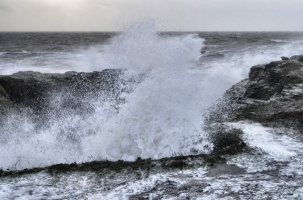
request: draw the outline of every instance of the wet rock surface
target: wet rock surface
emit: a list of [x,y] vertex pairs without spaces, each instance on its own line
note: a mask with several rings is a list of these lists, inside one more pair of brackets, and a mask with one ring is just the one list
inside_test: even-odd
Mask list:
[[9,96],[1,85],[0,86],[0,112],[2,112],[13,104],[10,99]]
[[245,149],[246,145],[242,138],[241,138],[244,133],[241,129],[234,128],[227,126],[223,124],[211,124],[213,125],[207,127],[206,130],[209,134],[209,136],[214,146],[213,149],[213,153],[220,154],[235,154],[243,152]]
[[81,172],[94,172],[99,174],[114,173],[118,173],[122,172],[126,174],[129,173],[141,172],[148,173],[160,171],[180,170],[194,167],[209,166],[225,163],[225,159],[217,154],[201,154],[197,155],[179,156],[174,157],[164,158],[158,160],[144,159],[139,158],[133,162],[118,160],[120,161],[96,161],[85,163],[59,164],[48,167],[35,168],[31,169],[26,169],[18,171],[13,171],[10,169],[0,169],[0,177],[13,176],[17,176],[36,173],[41,172],[46,172],[50,174],[59,174]]
[[215,112],[220,111],[229,115],[229,120],[233,121],[246,120],[250,120],[261,123],[268,126],[275,127],[285,127],[300,131],[303,127],[303,56],[293,56],[288,60],[276,61],[266,64],[254,66],[251,68],[248,79],[243,80],[235,85],[225,93],[225,98],[227,103],[218,107]]
[[100,72],[93,72],[89,73],[67,72],[63,74],[45,74],[37,72],[20,72],[10,75],[4,75],[0,76],[0,107],[5,108],[8,102],[12,102],[14,106],[31,109],[36,113],[42,113],[51,107],[50,102],[59,94],[65,108],[80,109],[87,106],[87,100],[101,96],[105,92],[111,95],[103,95],[103,98],[110,98],[113,100],[118,100],[118,96],[121,92],[120,84],[117,82],[121,83],[120,76],[123,70],[104,70]]

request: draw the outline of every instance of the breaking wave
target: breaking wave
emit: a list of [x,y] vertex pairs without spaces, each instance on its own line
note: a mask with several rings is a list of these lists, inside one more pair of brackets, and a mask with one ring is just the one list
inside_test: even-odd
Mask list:
[[[75,113],[66,111],[60,103],[60,95],[56,94],[51,103],[61,110],[64,114],[59,117],[50,111],[48,118],[42,127],[37,128],[32,116],[27,112],[9,115],[4,122],[0,132],[5,133],[1,137],[1,156],[0,164],[2,168],[18,169],[49,165],[59,163],[83,162],[102,159],[117,160],[121,159],[132,161],[139,157],[144,158],[158,158],[188,153],[193,149],[200,152],[207,152],[211,146],[203,129],[202,113],[219,95],[215,92],[211,92],[209,80],[204,78],[204,73],[196,73],[195,68],[200,56],[200,51],[203,46],[203,40],[195,34],[190,34],[178,37],[164,38],[159,35],[153,22],[149,21],[134,26],[127,31],[113,38],[107,46],[105,46],[104,51],[96,62],[105,68],[123,68],[128,70],[123,76],[128,77],[141,75],[145,78],[135,87],[131,93],[122,93],[121,97],[126,101],[120,105],[117,113],[111,102],[100,102],[94,99],[94,111],[84,117]],[[100,70],[100,68],[91,68],[91,70]]]
[[[157,29],[153,21],[146,21],[135,25],[126,31],[111,38],[107,44],[102,46],[100,50],[87,50],[85,61],[81,60],[81,70],[88,71],[122,68],[128,70],[123,74],[125,81],[131,77],[139,77],[138,84],[132,87],[131,92],[123,92],[119,97],[125,100],[118,105],[110,101],[106,101],[95,98],[85,100],[88,104],[93,105],[93,110],[88,111],[83,115],[64,108],[61,94],[54,94],[50,100],[51,107],[55,107],[56,112],[50,110],[45,122],[38,126],[30,111],[25,110],[20,113],[13,112],[1,121],[0,134],[0,168],[7,169],[19,169],[46,166],[59,163],[85,162],[95,160],[125,160],[132,161],[138,158],[158,158],[181,154],[187,154],[195,152],[206,153],[213,147],[204,131],[203,115],[210,106],[233,84],[246,77],[249,69],[252,65],[267,62],[278,58],[282,54],[286,56],[303,49],[300,45],[294,49],[284,45],[278,49],[258,48],[232,54],[223,53],[223,57],[214,62],[209,60],[200,53],[204,46],[205,41],[196,34],[185,34],[166,37],[158,33]],[[121,82],[121,90],[125,87]],[[86,67],[82,66],[85,62]]]

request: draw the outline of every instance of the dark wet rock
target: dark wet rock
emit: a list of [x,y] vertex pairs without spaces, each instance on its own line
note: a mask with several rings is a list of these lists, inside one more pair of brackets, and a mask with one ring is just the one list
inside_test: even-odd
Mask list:
[[282,56],[281,59],[284,60],[289,60],[289,58],[284,56]]
[[234,154],[238,153],[243,152],[246,146],[245,142],[241,138],[243,134],[244,134],[242,130],[234,128],[221,124],[214,124],[206,128],[206,130],[209,134],[211,140],[214,146],[213,149],[213,153],[220,154]]
[[1,85],[0,86],[0,106],[5,106],[6,104],[11,102],[9,98],[9,96]]
[[224,163],[226,160],[219,155],[215,154],[200,154],[198,155],[194,155],[180,156],[164,158],[156,160],[146,159],[140,159],[140,158],[133,162],[120,160],[118,161],[110,161],[106,160],[102,161],[96,161],[84,163],[61,164],[53,165],[48,167],[42,168],[36,168],[20,170],[19,171],[8,169],[4,170],[0,168],[0,176],[17,176],[27,174],[37,173],[43,171],[52,174],[57,174],[73,172],[95,172],[101,175],[103,174],[123,172],[124,174],[131,173],[139,172],[143,172],[143,171],[147,173],[151,172],[175,170],[185,169],[189,168],[205,166],[211,166],[217,163]]
[[[37,72],[20,72],[10,75],[4,75],[0,76],[0,107],[5,107],[9,101],[18,106],[30,108],[36,113],[42,113],[54,106],[59,106],[57,105],[53,105],[55,100],[60,100],[60,106],[67,108],[80,110],[85,109],[89,110],[88,99],[97,98],[101,96],[104,98],[109,98],[112,100],[118,100],[118,96],[121,91],[121,84],[120,78],[121,70],[102,70],[104,71],[87,73],[67,72],[63,74],[45,74]],[[102,95],[107,92],[109,95]]]
[[9,96],[1,85],[0,86],[0,113],[2,113],[9,108],[13,106],[13,102],[10,100]]
[[303,55],[297,55],[293,56],[289,59],[291,60],[295,60],[301,62],[303,62]]
[[[302,132],[303,124],[303,56],[293,56],[288,60],[280,61],[276,61],[266,64],[254,66],[251,68],[248,79],[243,80],[235,85],[225,93],[224,102],[212,111],[214,113],[218,111],[229,115],[228,120],[232,121],[245,120],[251,120],[257,122],[273,127],[283,127],[292,128]],[[210,117],[212,121],[216,121],[215,117]],[[223,120],[218,118],[217,121]]]

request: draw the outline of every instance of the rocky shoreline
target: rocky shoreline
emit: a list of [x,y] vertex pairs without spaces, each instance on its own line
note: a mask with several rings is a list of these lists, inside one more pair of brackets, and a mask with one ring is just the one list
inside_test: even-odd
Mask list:
[[[289,128],[302,133],[303,123],[303,56],[294,56],[289,59],[285,58],[280,61],[275,61],[268,64],[253,66],[250,71],[249,78],[243,80],[235,85],[225,93],[223,100],[219,102],[210,110],[209,116],[206,121],[209,125],[207,129],[212,137],[212,140],[215,146],[213,154],[207,155],[186,156],[167,158],[158,161],[144,160],[138,160],[132,163],[120,161],[116,162],[104,161],[81,164],[75,164],[57,165],[52,167],[29,170],[25,170],[17,172],[0,171],[1,176],[38,172],[43,170],[60,172],[73,171],[81,171],[84,165],[86,169],[109,168],[113,167],[118,170],[126,169],[140,166],[146,169],[160,164],[162,167],[168,166],[172,168],[183,168],[193,165],[189,163],[211,164],[211,165],[224,163],[224,155],[242,152],[246,150],[246,145],[241,139],[241,131],[236,129],[229,129],[219,124],[225,122],[234,122],[246,120],[257,122],[270,127],[282,127]],[[128,80],[121,78],[122,70],[103,70],[105,71],[86,73],[68,72],[64,74],[43,74],[36,72],[19,72],[15,74],[6,76],[0,76],[0,110],[3,115],[7,114],[12,108],[16,110],[26,108],[31,109],[37,117],[44,116],[48,113],[50,109],[56,109],[49,106],[49,100],[55,94],[63,94],[63,103],[61,103],[66,109],[70,109],[85,113],[90,112],[90,104],[85,100],[96,98],[105,98],[112,101],[124,102],[119,96],[122,92],[131,88],[126,86],[138,81],[138,79]]]
[[283,60],[254,66],[250,69],[249,77],[236,84],[226,92],[222,100],[211,109],[208,121],[211,122],[224,122],[228,121],[232,122],[244,120],[248,120],[260,123],[265,126],[281,128],[289,128],[302,133],[303,123],[303,56],[298,55],[288,58],[283,57]]

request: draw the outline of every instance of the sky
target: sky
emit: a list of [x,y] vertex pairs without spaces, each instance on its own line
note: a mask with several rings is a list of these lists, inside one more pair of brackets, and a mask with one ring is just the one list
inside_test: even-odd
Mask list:
[[147,18],[154,19],[162,31],[303,31],[303,0],[0,0],[0,31],[119,31],[131,24]]

